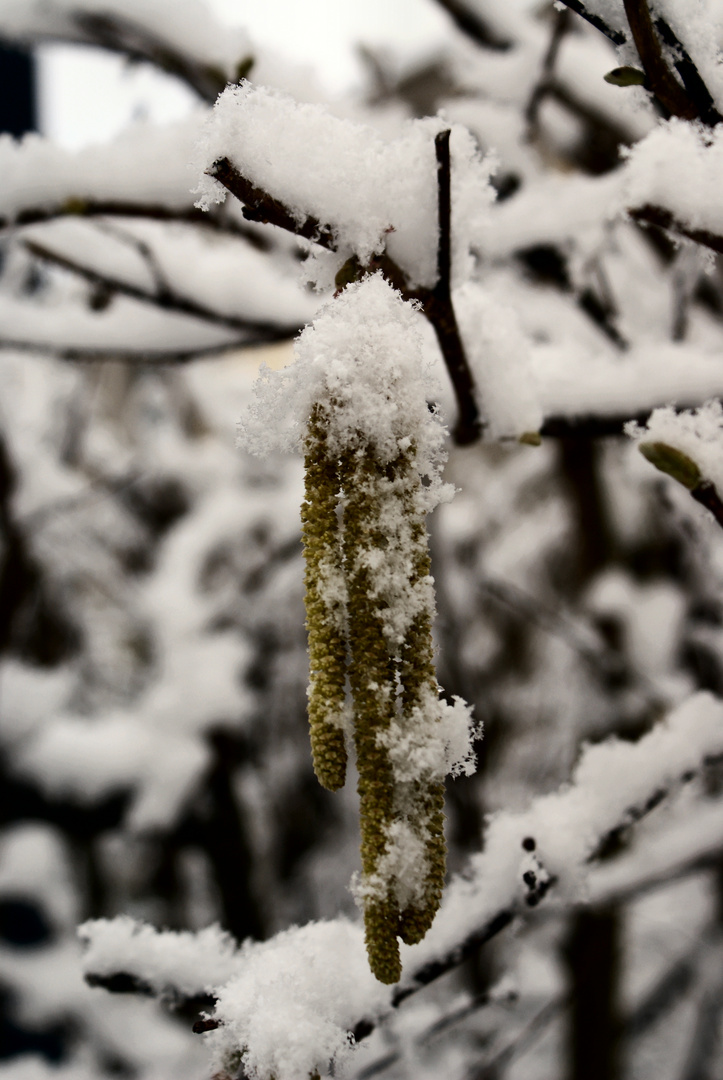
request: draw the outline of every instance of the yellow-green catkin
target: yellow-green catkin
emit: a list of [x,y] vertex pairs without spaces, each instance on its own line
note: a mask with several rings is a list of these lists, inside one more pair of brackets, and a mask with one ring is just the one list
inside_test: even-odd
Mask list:
[[[441,901],[446,869],[446,844],[444,836],[444,784],[440,781],[425,781],[420,779],[413,784],[409,798],[414,807],[415,824],[425,843],[427,867],[422,893],[400,913],[398,932],[404,943],[413,944],[420,942],[431,926]],[[400,659],[401,704],[404,715],[410,715],[415,708],[422,710],[429,701],[437,699],[438,689],[434,664],[431,599],[413,619],[406,636]],[[431,562],[424,518],[415,508],[419,479],[415,471],[406,498],[406,511],[412,522],[413,566],[412,585],[430,580]]]
[[308,692],[308,712],[314,770],[321,784],[329,790],[337,790],[344,785],[347,759],[342,724],[345,709],[346,641],[343,583],[341,536],[337,512],[339,484],[337,462],[329,457],[327,450],[327,424],[321,407],[315,405],[309,421],[305,443],[305,500],[301,509],[302,533],[305,561],[305,599],[310,667],[310,680]]
[[[344,557],[348,591],[347,612],[351,660],[349,674],[354,706],[354,737],[359,778],[362,877],[368,881],[374,877],[385,850],[394,807],[394,775],[387,751],[376,737],[388,729],[395,715],[396,704],[394,663],[385,637],[378,600],[373,598],[373,588],[367,555],[383,547],[385,542],[379,528],[378,498],[379,467],[369,449],[357,452],[344,478]],[[386,984],[397,983],[402,973],[397,939],[398,910],[395,898],[390,891],[386,895],[366,897],[364,905],[365,937],[371,970],[377,979]]]

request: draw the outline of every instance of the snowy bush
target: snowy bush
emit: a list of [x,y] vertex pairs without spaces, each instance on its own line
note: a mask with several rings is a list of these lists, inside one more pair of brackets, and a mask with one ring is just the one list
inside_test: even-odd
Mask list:
[[71,153],[39,135],[0,138],[2,249],[0,284],[0,727],[6,807],[0,839],[0,977],[9,1047],[0,1080],[107,1077],[285,1080],[333,1075],[692,1080],[722,1074],[723,932],[723,445],[721,149],[723,12],[714,0],[568,0],[554,4],[437,0],[442,29],[436,52],[416,57],[365,47],[366,85],[337,98],[241,30],[221,26],[197,0],[0,0],[0,34],[10,42],[95,44],[181,80],[197,98],[185,119],[165,126],[138,121],[112,142]]

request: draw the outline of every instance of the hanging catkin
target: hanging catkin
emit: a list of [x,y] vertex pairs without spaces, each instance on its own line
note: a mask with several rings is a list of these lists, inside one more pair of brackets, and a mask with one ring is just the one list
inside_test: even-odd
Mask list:
[[434,602],[425,519],[428,512],[452,494],[441,478],[446,433],[439,414],[427,406],[434,393],[424,359],[418,312],[376,274],[346,288],[302,333],[296,343],[298,363],[280,372],[264,371],[256,390],[257,400],[245,425],[244,443],[256,452],[303,447],[306,475],[302,517],[310,672],[308,707],[314,769],[323,786],[335,790],[344,784],[347,750],[354,749],[359,777],[361,874],[353,889],[364,913],[366,943],[371,971],[384,983],[397,982],[401,972],[399,940],[413,944],[424,936],[440,903],[445,871],[443,781],[446,774],[472,770],[470,710],[457,698],[453,706],[440,699],[433,661],[432,629]]
[[[329,412],[317,405],[312,409],[306,441],[306,500],[302,509],[306,563],[306,600],[310,661],[309,717],[315,770],[324,787],[335,788],[343,784],[345,761],[342,726],[347,651],[353,720],[353,737],[359,777],[362,885],[367,950],[372,971],[382,983],[398,982],[401,970],[397,937],[410,944],[420,941],[430,926],[440,902],[445,872],[443,785],[439,778],[420,775],[400,780],[390,755],[394,727],[410,738],[414,723],[438,707],[438,690],[433,664],[431,579],[421,484],[411,440],[392,463],[381,462],[370,445],[363,445],[339,458],[329,455],[324,426],[334,422]],[[421,856],[412,888],[394,872],[394,826],[416,839]],[[394,608],[402,601],[407,610],[401,616]]]

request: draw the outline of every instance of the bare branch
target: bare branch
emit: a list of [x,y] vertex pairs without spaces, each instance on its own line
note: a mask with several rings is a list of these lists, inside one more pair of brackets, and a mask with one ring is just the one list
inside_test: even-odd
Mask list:
[[612,28],[598,15],[588,12],[581,0],[560,0],[563,4],[605,35],[612,42],[617,46],[623,45],[627,39],[625,34]]
[[[228,74],[219,67],[201,63],[177,49],[167,41],[153,34],[148,28],[139,25],[131,19],[114,13],[84,11],[75,13],[72,18],[85,39],[106,49],[124,54],[133,60],[148,62],[185,82],[201,99],[212,104],[228,82]],[[237,70],[234,74],[236,80],[248,74],[253,63],[253,57],[240,58]]]
[[704,229],[692,228],[677,220],[671,211],[655,205],[646,204],[641,207],[627,210],[628,215],[634,220],[642,224],[654,225],[662,229],[668,230],[702,245],[718,253],[723,253],[723,237]]
[[660,41],[657,35],[646,0],[623,0],[625,10],[632,36],[646,74],[648,83],[651,91],[669,114],[688,120],[699,119],[699,109],[672,74],[663,56]]
[[312,241],[329,250],[336,250],[336,242],[334,233],[330,226],[320,223],[316,218],[309,216],[300,221],[296,217],[284,204],[246,179],[226,157],[218,160],[207,170],[207,174],[216,179],[244,204],[243,215],[247,220],[275,225],[298,236]]
[[129,349],[122,346],[65,346],[5,337],[0,337],[0,350],[8,350],[48,356],[63,361],[84,364],[93,364],[114,361],[132,364],[157,366],[184,364],[213,357],[240,349],[284,339],[280,337],[272,338],[261,336],[248,335],[219,344],[182,349],[159,349],[147,348]]
[[549,45],[543,60],[541,73],[533,89],[524,113],[527,129],[527,139],[533,138],[538,128],[539,113],[541,105],[550,92],[553,80],[554,69],[562,42],[570,27],[570,15],[569,10],[563,10],[556,13]]
[[483,47],[497,51],[508,51],[512,46],[512,42],[499,36],[493,28],[469,5],[462,0],[437,0],[438,4],[447,12],[458,29],[477,44]]
[[696,105],[700,119],[709,126],[714,126],[721,122],[723,118],[716,108],[712,97],[696,66],[684,47],[667,22],[658,16],[655,20],[655,27],[663,41],[673,52],[675,56],[673,64],[690,98]]
[[300,327],[296,323],[284,326],[265,321],[252,320],[223,314],[191,298],[182,296],[172,291],[167,284],[154,294],[130,283],[99,272],[34,240],[26,239],[23,244],[36,257],[74,273],[90,283],[164,310],[197,318],[215,325],[246,332],[267,341],[282,340],[295,336]]
[[452,434],[459,446],[474,442],[481,434],[483,423],[476,400],[474,383],[464,350],[451,297],[451,186],[450,131],[446,129],[435,137],[435,149],[437,161],[439,235],[437,265],[437,281],[433,290],[418,293],[425,314],[434,328],[454,390],[459,414]]
[[0,217],[0,231],[16,227],[47,222],[60,218],[75,216],[87,218],[108,217],[134,218],[183,223],[242,238],[260,250],[269,250],[270,243],[255,230],[250,229],[228,215],[216,212],[206,212],[189,205],[176,208],[165,205],[137,203],[115,200],[98,200],[77,198],[50,207],[28,207],[14,217]]

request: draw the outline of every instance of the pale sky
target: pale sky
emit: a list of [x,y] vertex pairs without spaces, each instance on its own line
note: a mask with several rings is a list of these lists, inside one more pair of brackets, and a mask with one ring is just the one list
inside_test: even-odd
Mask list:
[[[358,61],[354,53],[354,42],[394,45],[395,51],[411,54],[431,49],[445,31],[446,19],[433,0],[243,0],[207,0],[222,21],[244,25],[253,39],[314,68],[319,78],[333,90],[354,82],[359,76]],[[71,148],[110,139],[135,116],[165,121],[183,116],[196,98],[176,81],[144,67],[127,67],[121,59],[93,49],[56,46],[41,49],[40,84],[41,129]]]

